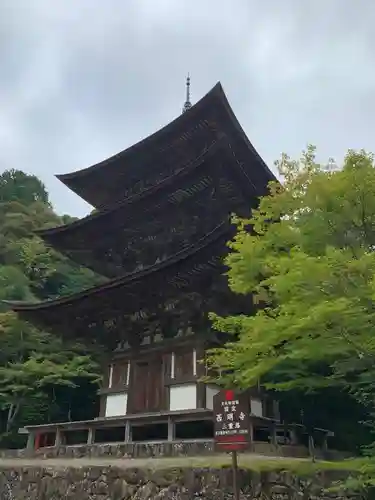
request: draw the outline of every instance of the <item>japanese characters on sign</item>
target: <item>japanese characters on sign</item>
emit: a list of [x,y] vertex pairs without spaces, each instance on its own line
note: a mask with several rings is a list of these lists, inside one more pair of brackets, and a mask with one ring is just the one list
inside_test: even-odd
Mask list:
[[221,449],[232,450],[243,449],[248,445],[250,440],[249,417],[249,401],[247,397],[243,395],[235,395],[233,391],[227,390],[218,393],[214,398],[214,433],[216,445]]

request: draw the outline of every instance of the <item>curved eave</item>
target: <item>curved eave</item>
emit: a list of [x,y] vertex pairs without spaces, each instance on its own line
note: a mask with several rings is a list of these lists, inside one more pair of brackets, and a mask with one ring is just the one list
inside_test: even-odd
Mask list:
[[[217,108],[224,110],[224,120],[231,124],[232,133],[242,140],[250,155],[255,158],[260,168],[264,170],[266,180],[275,180],[274,175],[257,152],[249,140],[236,117],[231,107],[221,84],[217,83],[204,97],[189,110],[181,115],[161,129],[136,144],[113,156],[93,166],[74,172],[57,176],[62,182],[84,199],[95,207],[102,209],[109,206],[108,199],[96,193],[97,187],[101,185],[101,192],[107,188],[105,179],[109,179],[108,187],[116,185],[116,179],[128,171],[130,176],[130,172],[134,172],[137,167],[135,160],[145,154],[145,150],[151,154],[161,149],[175,138],[183,135],[194,123],[198,123],[202,119],[210,118],[210,110]],[[112,189],[112,199],[115,204],[123,195],[123,191],[114,194]],[[126,189],[132,186],[132,180],[127,187],[121,185]],[[225,127],[225,123],[221,122],[218,127]],[[153,168],[158,172],[158,166],[154,164]],[[106,175],[101,176],[102,170]]]
[[124,287],[131,288],[133,284],[139,283],[146,278],[150,278],[151,275],[155,276],[164,272],[168,268],[175,265],[179,268],[185,264],[198,253],[207,249],[225,237],[230,238],[230,225],[226,222],[216,227],[211,233],[194,245],[176,254],[164,261],[139,271],[128,274],[120,278],[114,279],[108,282],[77,293],[52,300],[35,303],[28,303],[16,301],[2,301],[6,304],[14,311],[20,313],[41,313],[60,309],[61,307],[68,306],[73,309],[81,303],[95,297],[103,295]]
[[150,201],[150,197],[156,193],[159,193],[167,189],[179,178],[187,174],[192,170],[200,166],[207,158],[212,156],[224,143],[224,140],[220,140],[215,143],[211,144],[206,151],[203,151],[201,155],[193,161],[189,162],[186,167],[176,174],[170,176],[160,183],[117,203],[109,208],[97,211],[87,216],[67,224],[51,228],[34,231],[36,234],[51,244],[50,239],[57,235],[63,236],[73,230],[90,224],[99,219],[104,219],[111,216],[116,211],[121,210],[128,205],[132,205],[129,217],[139,208],[133,205],[140,203],[145,200]]
[[234,127],[245,143],[250,152],[258,162],[259,164],[264,170],[268,175],[269,181],[275,181],[276,179],[275,175],[269,168],[257,151],[248,138],[244,130],[238,120],[229,102],[222,86],[219,82],[216,87],[217,93],[220,94],[220,98],[223,104]]
[[[85,184],[90,183],[90,176],[103,169],[107,169],[113,167],[117,170],[119,161],[124,162],[129,157],[137,154],[141,151],[149,148],[156,144],[162,143],[164,139],[168,139],[172,131],[177,127],[182,127],[186,126],[196,118],[205,108],[210,106],[211,102],[222,93],[222,88],[219,81],[212,89],[187,111],[179,116],[157,131],[137,143],[114,155],[94,165],[72,172],[64,174],[57,174],[56,177],[74,192],[83,198],[81,188],[74,183],[78,179],[86,178]],[[84,199],[90,203],[90,200]]]

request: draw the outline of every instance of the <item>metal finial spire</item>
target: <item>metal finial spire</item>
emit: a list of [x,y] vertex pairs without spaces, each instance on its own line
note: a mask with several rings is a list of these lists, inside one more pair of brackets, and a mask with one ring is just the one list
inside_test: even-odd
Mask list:
[[186,100],[183,107],[183,113],[190,109],[192,106],[190,99],[190,78],[189,73],[186,80]]

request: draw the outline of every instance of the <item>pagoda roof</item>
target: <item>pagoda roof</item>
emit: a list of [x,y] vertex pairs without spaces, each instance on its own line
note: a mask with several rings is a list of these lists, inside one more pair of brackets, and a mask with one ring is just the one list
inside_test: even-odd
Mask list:
[[46,242],[61,251],[80,264],[110,278],[128,273],[141,266],[149,266],[172,255],[208,233],[217,225],[228,219],[229,214],[233,212],[243,216],[248,216],[250,211],[258,202],[258,197],[267,194],[267,181],[275,178],[269,176],[264,180],[264,171],[259,172],[259,166],[256,162],[248,169],[252,177],[246,176],[241,163],[236,157],[227,136],[223,135],[220,139],[216,140],[195,159],[157,185],[130,197],[113,207],[90,215],[67,225],[37,232]]
[[[75,294],[57,299],[34,303],[6,301],[9,306],[23,318],[49,331],[53,331],[68,339],[79,339],[98,343],[113,347],[122,341],[128,341],[133,329],[131,327],[138,319],[157,311],[164,311],[167,304],[200,288],[211,289],[214,275],[221,275],[223,268],[222,257],[228,250],[226,243],[233,234],[233,228],[226,222],[217,227],[208,235],[190,247],[179,252],[165,261]],[[138,336],[145,335],[142,328],[137,331]]]
[[161,182],[179,169],[181,165],[197,158],[201,153],[217,136],[218,132],[225,132],[230,135],[240,137],[246,146],[247,150],[247,156],[256,157],[259,164],[269,178],[274,177],[248,140],[231,108],[220,82],[199,101],[188,110],[160,130],[121,152],[93,166],[77,171],[56,176],[68,187],[91,205],[98,209],[110,207],[133,195]]

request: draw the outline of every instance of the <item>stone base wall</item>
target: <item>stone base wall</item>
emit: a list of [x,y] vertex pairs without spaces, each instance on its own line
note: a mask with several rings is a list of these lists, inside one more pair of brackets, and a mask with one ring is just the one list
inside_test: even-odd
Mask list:
[[[232,481],[232,473],[230,469],[168,469],[164,470],[130,469],[123,469],[111,467],[63,468],[22,467],[13,469],[0,468],[0,498],[6,500],[150,500],[191,500],[195,499],[218,500],[229,500],[233,498]],[[336,499],[349,500],[350,496],[344,497],[335,492],[330,494],[325,491],[337,477],[329,477],[325,474],[300,478],[288,473],[259,473],[242,470],[239,474],[239,483],[241,490],[241,500],[295,500],[308,499],[321,500]]]
[[[213,440],[196,440],[188,441],[125,443],[82,445],[51,447],[42,448],[38,450],[0,450],[0,458],[23,458],[27,457],[48,458],[77,458],[90,457],[97,458],[101,457],[124,458],[148,458],[169,457],[208,456],[215,453]],[[302,446],[276,446],[262,442],[254,442],[249,451],[256,454],[271,456],[279,456],[301,458],[308,457],[308,449]],[[327,451],[317,450],[316,453],[317,458],[326,459],[343,458],[333,451]]]

